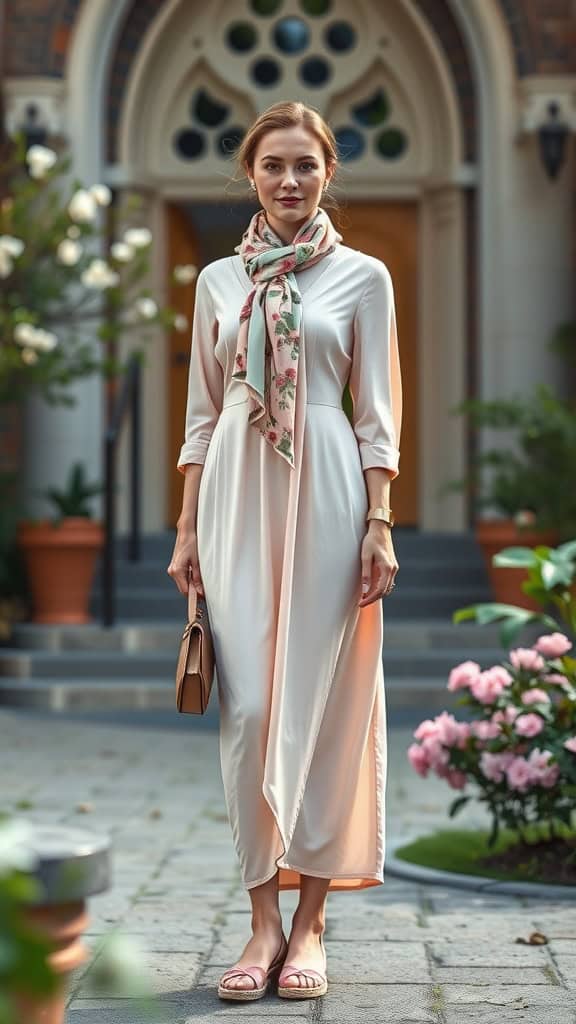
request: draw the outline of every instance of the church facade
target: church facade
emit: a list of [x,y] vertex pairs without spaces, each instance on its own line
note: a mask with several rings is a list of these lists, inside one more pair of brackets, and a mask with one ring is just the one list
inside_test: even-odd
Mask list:
[[[572,0],[289,0],[224,0],[206,5],[183,0],[7,0],[4,18],[3,105],[9,132],[23,122],[32,103],[49,137],[63,138],[72,151],[75,174],[88,185],[103,181],[119,196],[136,191],[143,199],[143,220],[154,233],[153,289],[169,299],[168,269],[176,263],[203,264],[233,251],[254,208],[246,181],[234,173],[233,149],[256,114],[280,99],[299,99],[319,109],[335,130],[342,162],[335,191],[345,243],[383,258],[392,273],[396,296],[404,394],[400,473],[391,493],[398,523],[425,530],[468,528],[470,511],[462,494],[439,495],[442,482],[464,475],[477,440],[450,410],[465,397],[497,398],[529,391],[539,381],[559,382],[560,369],[545,345],[558,324],[575,319],[575,245],[576,13]],[[176,524],[183,484],[175,464],[183,436],[190,335],[159,331],[149,349],[143,381],[143,528],[151,533]],[[103,381],[94,378],[76,384],[77,407],[63,410],[38,408],[26,427],[26,472],[35,488],[62,483],[71,462],[82,458],[91,477],[101,475],[105,406]],[[127,523],[127,486],[118,495],[120,527]],[[121,449],[121,479],[128,480],[127,443]],[[194,303],[192,286],[183,311],[190,315]]]

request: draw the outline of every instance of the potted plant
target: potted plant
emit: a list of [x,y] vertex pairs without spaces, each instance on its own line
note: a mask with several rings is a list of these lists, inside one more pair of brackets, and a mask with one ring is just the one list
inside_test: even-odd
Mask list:
[[77,624],[90,622],[89,605],[96,558],[104,542],[104,532],[102,523],[91,518],[89,499],[103,490],[101,483],[87,483],[82,463],[75,463],[69,473],[66,487],[62,490],[51,488],[38,492],[56,505],[57,515],[52,519],[20,521],[17,526],[17,544],[23,552],[33,605],[32,621],[38,623],[56,623]]
[[[533,548],[539,545],[553,545],[576,536],[576,402],[573,397],[565,399],[555,396],[547,385],[541,384],[526,398],[499,399],[491,401],[468,399],[455,406],[450,412],[468,414],[476,428],[486,427],[509,432],[509,445],[494,447],[475,456],[471,469],[464,478],[447,482],[440,491],[465,490],[472,494],[478,516],[475,526],[476,538],[482,550],[496,600],[506,603],[515,603],[534,610],[537,604],[522,588],[525,572],[523,567],[502,564],[496,569],[493,556],[505,547],[520,545]],[[551,345],[556,351],[573,358],[576,325],[564,324],[554,335]],[[481,511],[490,508],[493,517],[483,517]]]

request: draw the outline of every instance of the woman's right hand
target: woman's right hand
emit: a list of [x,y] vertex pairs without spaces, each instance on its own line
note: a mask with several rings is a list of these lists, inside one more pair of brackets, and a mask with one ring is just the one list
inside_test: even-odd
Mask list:
[[192,583],[200,597],[205,597],[204,589],[199,566],[197,540],[197,535],[195,531],[178,531],[175,545],[171,561],[166,571],[172,577],[178,589],[184,596],[188,596],[188,585],[190,569],[192,576]]

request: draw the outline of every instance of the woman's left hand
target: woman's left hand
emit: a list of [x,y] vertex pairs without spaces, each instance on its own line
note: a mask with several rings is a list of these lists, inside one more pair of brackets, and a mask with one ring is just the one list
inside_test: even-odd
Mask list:
[[[363,540],[361,551],[362,585],[368,584],[368,589],[362,591],[363,595],[358,603],[358,607],[363,607],[389,594],[399,567],[393,547],[390,527],[383,524],[376,526],[370,526]],[[377,519],[369,522],[378,523]]]

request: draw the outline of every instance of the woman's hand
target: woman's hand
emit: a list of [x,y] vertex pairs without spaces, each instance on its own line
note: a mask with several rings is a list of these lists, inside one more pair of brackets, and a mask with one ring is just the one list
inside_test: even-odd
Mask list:
[[362,543],[361,554],[362,582],[362,598],[358,603],[358,607],[363,607],[390,593],[399,566],[394,552],[391,534],[391,528],[381,521],[377,520],[369,520],[370,525]]
[[188,596],[188,584],[190,569],[192,576],[192,583],[200,596],[205,597],[199,566],[196,531],[189,530],[178,531],[175,545],[171,561],[166,571],[173,579],[179,590],[184,596]]

